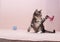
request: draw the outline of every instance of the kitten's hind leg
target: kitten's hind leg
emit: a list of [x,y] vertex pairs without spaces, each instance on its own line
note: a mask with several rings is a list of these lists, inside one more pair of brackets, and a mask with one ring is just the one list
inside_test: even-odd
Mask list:
[[53,34],[54,33],[57,31],[53,30]]
[[55,33],[55,30],[51,31],[49,31],[45,30],[46,33]]

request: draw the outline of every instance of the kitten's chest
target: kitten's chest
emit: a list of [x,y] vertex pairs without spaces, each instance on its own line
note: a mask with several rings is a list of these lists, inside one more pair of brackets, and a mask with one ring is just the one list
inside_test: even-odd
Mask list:
[[41,23],[42,19],[41,18],[37,18],[36,20],[35,27],[36,25],[36,29]]
[[36,20],[37,22],[41,22],[42,18],[38,17]]

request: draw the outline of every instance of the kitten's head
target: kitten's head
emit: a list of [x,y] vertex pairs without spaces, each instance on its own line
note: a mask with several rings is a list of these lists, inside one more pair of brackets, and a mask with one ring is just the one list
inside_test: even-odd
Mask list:
[[41,12],[42,10],[39,10],[39,12],[36,8],[35,12],[35,16],[37,16],[42,17],[42,13]]

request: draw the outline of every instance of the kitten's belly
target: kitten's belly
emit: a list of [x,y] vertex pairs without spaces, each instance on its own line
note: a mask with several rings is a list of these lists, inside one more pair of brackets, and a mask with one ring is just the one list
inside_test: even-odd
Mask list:
[[35,27],[38,28],[41,23],[41,21],[35,23]]

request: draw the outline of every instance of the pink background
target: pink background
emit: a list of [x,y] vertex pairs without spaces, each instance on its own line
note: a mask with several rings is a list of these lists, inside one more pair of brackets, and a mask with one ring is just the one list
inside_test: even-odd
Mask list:
[[41,8],[42,10],[43,17],[45,17],[45,15],[53,16],[54,14],[55,17],[53,21],[49,21],[49,19],[45,21],[47,22],[44,23],[46,29],[50,30],[57,29],[55,30],[60,31],[60,0],[0,0],[0,29],[12,29],[13,26],[17,26],[17,29],[23,29],[27,30],[28,26],[29,27],[33,14],[34,10],[36,9],[40,10]]

